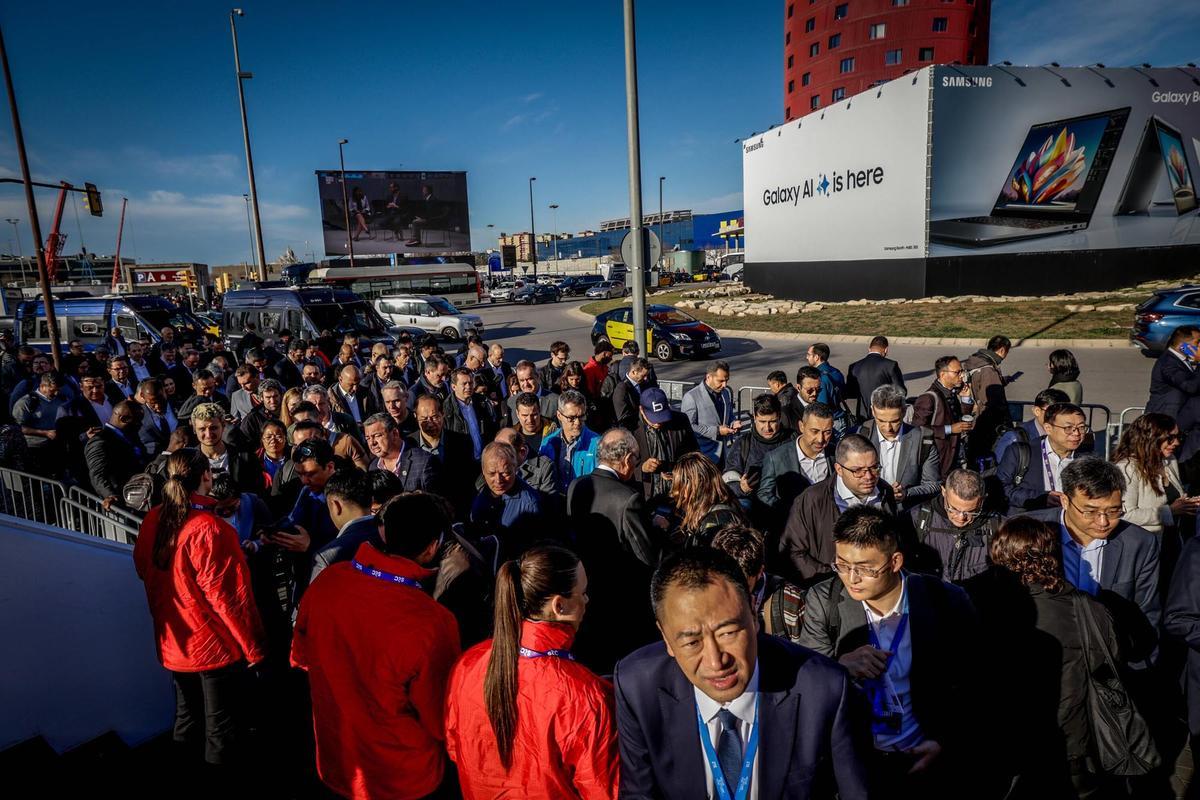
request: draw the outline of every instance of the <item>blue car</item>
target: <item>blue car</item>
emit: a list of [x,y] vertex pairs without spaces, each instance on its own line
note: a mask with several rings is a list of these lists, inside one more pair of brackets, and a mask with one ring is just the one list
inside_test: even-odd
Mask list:
[[1200,325],[1200,285],[1190,284],[1171,289],[1159,290],[1136,308],[1129,340],[1149,355],[1157,356],[1165,350],[1172,331],[1182,325]]

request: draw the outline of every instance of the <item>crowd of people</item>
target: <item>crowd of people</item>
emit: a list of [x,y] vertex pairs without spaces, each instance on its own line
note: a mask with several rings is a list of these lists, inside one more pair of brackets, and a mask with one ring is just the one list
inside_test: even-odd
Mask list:
[[766,391],[739,414],[726,361],[706,361],[704,377],[674,407],[636,345],[598,344],[582,363],[564,341],[550,344],[548,361],[507,363],[503,346],[473,336],[449,353],[432,337],[364,350],[352,335],[333,354],[301,338],[246,336],[236,354],[220,343],[121,343],[123,352],[86,353],[73,341],[58,371],[45,355],[1,341],[0,378],[11,423],[0,430],[0,463],[87,488],[110,505],[145,514],[133,555],[152,610],[159,656],[177,685],[176,740],[181,768],[227,787],[286,763],[284,797],[320,791],[355,798],[1177,797],[1191,784],[1191,737],[1200,733],[1200,554],[1195,532],[1200,431],[1200,328],[1180,328],[1154,369],[1147,413],[1127,427],[1108,462],[1097,454],[1073,354],[1055,350],[1028,421],[1012,413],[1006,393],[1009,340],[999,335],[967,358],[937,358],[929,388],[913,393],[882,335],[844,371],[831,364],[828,345],[812,343],[794,377],[772,371]]

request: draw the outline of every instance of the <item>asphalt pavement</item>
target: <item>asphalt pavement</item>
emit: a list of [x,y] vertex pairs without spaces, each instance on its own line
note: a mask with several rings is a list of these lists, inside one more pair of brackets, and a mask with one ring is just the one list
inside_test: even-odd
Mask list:
[[[510,364],[526,357],[540,364],[546,360],[551,342],[561,339],[571,345],[572,357],[584,363],[593,352],[590,337],[591,324],[575,310],[586,301],[576,298],[533,306],[480,304],[470,309],[485,320],[485,341],[503,344]],[[1152,361],[1132,346],[1125,348],[1077,348],[1073,351],[1080,365],[1085,402],[1107,405],[1116,416],[1123,408],[1145,405]],[[722,351],[714,357],[729,361],[733,388],[744,386],[764,386],[767,373],[778,368],[793,378],[797,368],[803,365],[808,343],[755,337],[753,333],[736,331],[722,332]],[[1006,375],[1022,370],[1024,374],[1008,387],[1010,400],[1030,400],[1049,383],[1046,362],[1050,348],[1031,343],[1015,348],[1003,365]],[[933,363],[941,355],[969,356],[971,349],[940,346],[895,345],[889,355],[900,363],[910,395],[924,390],[931,384]],[[683,360],[670,363],[653,362],[660,378],[672,380],[701,380],[705,370],[706,360]],[[865,345],[830,342],[832,364],[843,370],[866,352]]]

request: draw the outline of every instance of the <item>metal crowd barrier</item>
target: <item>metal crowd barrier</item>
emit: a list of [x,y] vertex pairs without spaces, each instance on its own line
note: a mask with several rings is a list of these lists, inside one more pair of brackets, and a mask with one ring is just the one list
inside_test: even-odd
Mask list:
[[[1105,405],[1084,403],[1079,405],[1087,417],[1088,424],[1095,441],[1094,452],[1101,454],[1107,461],[1118,437],[1112,435],[1111,426],[1112,411]],[[1022,421],[1033,416],[1025,412],[1034,405],[1032,401],[1009,401],[1010,412],[1015,420]],[[1102,420],[1098,423],[1098,417]]]
[[672,406],[678,409],[686,392],[695,387],[698,383],[694,381],[681,381],[663,380],[659,379],[658,384],[659,388],[663,390]]
[[[1119,443],[1120,439],[1127,424],[1145,413],[1145,406],[1134,406],[1125,408],[1120,412],[1117,422],[1110,424],[1111,434],[1112,441]],[[1137,412],[1135,416],[1127,422],[1126,418],[1132,412]]]
[[772,390],[768,387],[754,386],[743,386],[738,390],[737,397],[737,407],[738,411],[748,411],[752,410],[754,397],[764,393],[770,394]]
[[67,529],[109,540],[132,545],[136,541],[141,520],[137,516],[115,506],[107,510],[93,507],[69,498],[63,498],[59,504],[61,526]]
[[0,468],[0,512],[31,521],[51,525],[59,525],[59,503],[66,495],[66,487],[61,482],[9,468]]

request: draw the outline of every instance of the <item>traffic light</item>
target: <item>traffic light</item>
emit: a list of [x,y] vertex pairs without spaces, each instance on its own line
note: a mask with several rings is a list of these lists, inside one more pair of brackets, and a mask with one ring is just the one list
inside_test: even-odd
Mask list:
[[195,293],[198,287],[195,275],[191,271],[183,272],[182,281],[189,293]]
[[85,206],[91,215],[99,217],[103,215],[103,210],[101,194],[94,183],[85,182]]
[[515,245],[501,245],[502,266],[504,270],[513,270],[517,265],[517,249]]

